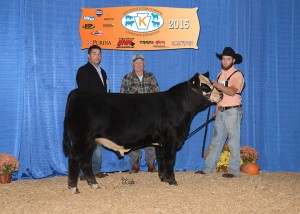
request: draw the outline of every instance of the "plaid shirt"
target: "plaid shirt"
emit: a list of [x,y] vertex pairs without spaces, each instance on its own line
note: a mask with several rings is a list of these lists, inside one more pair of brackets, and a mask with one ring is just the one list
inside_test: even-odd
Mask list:
[[135,73],[133,70],[131,73],[125,75],[122,81],[122,83],[120,91],[121,93],[132,94],[137,94],[152,93],[159,92],[159,86],[154,75],[152,73],[144,71],[142,81],[141,81]]

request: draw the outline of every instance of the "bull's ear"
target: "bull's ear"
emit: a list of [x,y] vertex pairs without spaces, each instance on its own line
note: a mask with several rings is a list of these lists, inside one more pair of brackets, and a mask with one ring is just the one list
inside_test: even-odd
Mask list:
[[199,84],[199,73],[197,73],[189,80],[192,85],[193,85],[198,82]]
[[209,71],[208,71],[203,74],[201,74],[209,79]]
[[198,79],[199,75],[199,73],[196,73],[191,79],[191,80],[195,79]]

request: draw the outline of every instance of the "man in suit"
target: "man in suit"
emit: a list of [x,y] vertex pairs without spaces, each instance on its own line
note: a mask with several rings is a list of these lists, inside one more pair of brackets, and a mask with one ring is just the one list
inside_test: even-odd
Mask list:
[[[79,91],[85,92],[90,91],[103,93],[107,93],[107,76],[105,70],[100,67],[99,65],[102,59],[102,52],[100,47],[96,45],[91,45],[88,50],[88,60],[87,64],[83,65],[78,69],[76,79]],[[102,178],[108,175],[101,172],[102,156],[102,146],[97,145],[93,153],[92,160],[92,168],[94,173],[97,178]],[[80,180],[86,180],[81,170],[80,175]]]

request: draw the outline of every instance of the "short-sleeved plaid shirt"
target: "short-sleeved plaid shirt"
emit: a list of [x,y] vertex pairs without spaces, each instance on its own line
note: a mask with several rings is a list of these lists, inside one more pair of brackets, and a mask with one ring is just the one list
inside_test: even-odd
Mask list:
[[121,93],[132,94],[139,94],[152,93],[159,92],[159,86],[155,77],[152,73],[144,71],[142,81],[141,81],[135,73],[133,70],[131,73],[125,75],[122,81],[122,83],[120,91]]

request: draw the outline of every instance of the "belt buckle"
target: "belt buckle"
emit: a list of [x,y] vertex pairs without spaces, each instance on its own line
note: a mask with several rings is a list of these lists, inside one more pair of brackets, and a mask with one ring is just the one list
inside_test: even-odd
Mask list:
[[219,109],[222,113],[225,109],[225,107],[219,107]]

